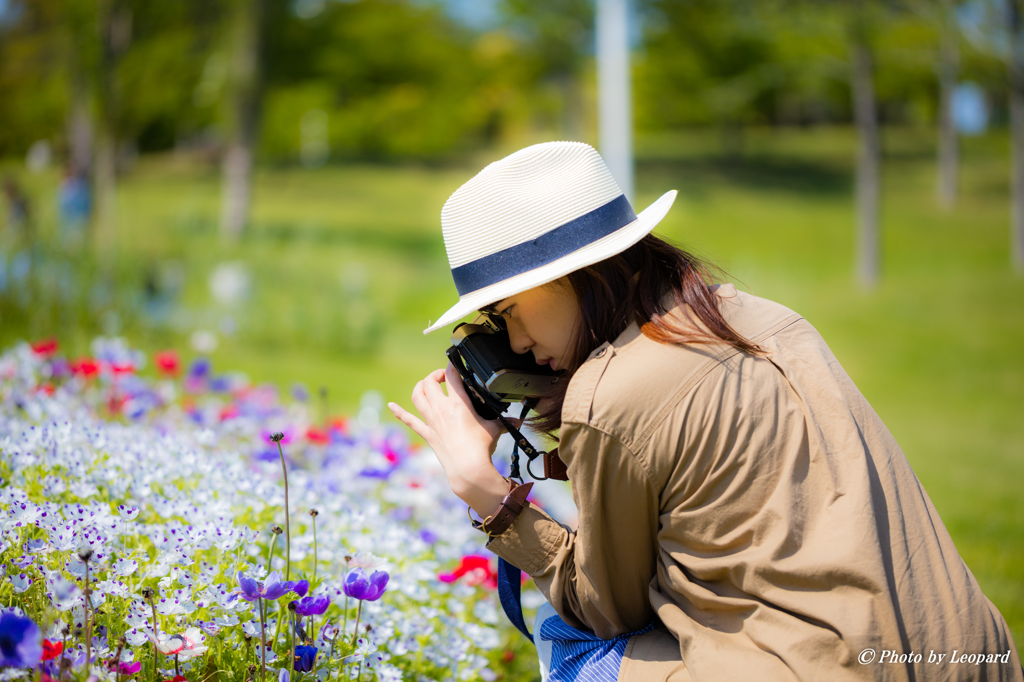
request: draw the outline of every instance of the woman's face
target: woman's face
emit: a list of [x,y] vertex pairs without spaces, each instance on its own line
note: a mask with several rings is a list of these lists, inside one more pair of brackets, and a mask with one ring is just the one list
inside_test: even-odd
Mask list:
[[548,364],[553,370],[564,369],[570,360],[575,329],[579,314],[578,302],[571,286],[563,279],[513,295],[483,309],[484,312],[501,314],[506,323],[513,351],[520,354],[531,350],[538,364]]

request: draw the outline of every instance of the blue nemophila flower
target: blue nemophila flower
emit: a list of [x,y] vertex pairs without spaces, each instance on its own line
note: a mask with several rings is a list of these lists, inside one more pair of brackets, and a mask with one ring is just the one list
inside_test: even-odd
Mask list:
[[346,574],[343,583],[343,590],[347,596],[361,600],[370,601],[377,601],[385,591],[390,575],[385,571],[375,571],[368,577],[362,568],[354,568]]
[[317,647],[309,646],[296,646],[293,659],[293,670],[300,672],[308,672],[312,670],[318,651]]
[[261,599],[274,600],[294,590],[295,581],[282,581],[278,572],[274,571],[263,581],[257,581],[244,575],[242,571],[238,571],[237,578],[240,589],[237,593],[245,600],[251,602]]
[[132,520],[137,517],[140,511],[138,507],[122,504],[117,506],[117,510],[122,519],[128,520]]
[[322,615],[326,610],[330,604],[330,599],[325,595],[311,595],[302,598],[295,602],[295,611],[298,616],[305,616]]
[[31,619],[6,611],[0,614],[0,667],[23,668],[30,668],[36,666],[40,661],[43,654],[42,641],[42,631]]

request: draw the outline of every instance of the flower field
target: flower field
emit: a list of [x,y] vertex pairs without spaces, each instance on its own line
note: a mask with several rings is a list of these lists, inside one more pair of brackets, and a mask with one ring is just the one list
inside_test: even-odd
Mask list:
[[56,341],[19,345],[0,355],[0,573],[0,679],[63,680],[164,680],[507,679],[522,640],[499,616],[491,562],[482,555],[483,536],[471,527],[432,454],[409,443],[404,432],[379,422],[380,401],[369,395],[355,419],[331,418],[300,386],[284,397],[272,386],[253,386],[242,375],[219,374],[202,358],[185,367],[174,352],[157,353],[151,360],[118,339],[96,339],[90,357],[63,359]]

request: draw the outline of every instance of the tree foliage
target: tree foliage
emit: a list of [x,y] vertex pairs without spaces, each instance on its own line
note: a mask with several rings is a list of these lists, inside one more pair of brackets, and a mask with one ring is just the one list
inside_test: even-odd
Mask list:
[[[594,7],[592,0],[498,0],[499,26],[474,30],[450,18],[440,0],[267,0],[268,34],[264,48],[265,96],[258,154],[265,160],[292,162],[352,158],[433,158],[518,136],[535,127],[557,135],[585,138],[595,119],[591,94]],[[852,121],[846,22],[853,0],[636,0],[641,20],[635,54],[635,112],[640,130],[657,131],[686,125],[803,124]],[[110,73],[111,125],[123,146],[149,151],[222,141],[227,124],[230,0],[116,0],[128,15],[130,37]],[[46,138],[66,147],[66,124],[76,77],[87,86],[91,106],[97,108],[103,61],[95,13],[115,0],[8,0],[0,22],[0,154],[22,154],[34,140]],[[927,0],[870,0],[875,9],[871,39],[877,62],[876,85],[882,122],[930,124],[937,120],[938,86],[935,72],[942,31]],[[962,41],[961,78],[977,81],[1004,100],[1006,77],[996,38],[975,15],[990,15],[998,0],[955,3],[967,40]]]

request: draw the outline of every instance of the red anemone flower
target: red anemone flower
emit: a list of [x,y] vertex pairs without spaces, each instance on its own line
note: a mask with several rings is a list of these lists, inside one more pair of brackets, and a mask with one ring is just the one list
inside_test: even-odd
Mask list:
[[54,355],[60,346],[56,338],[48,338],[31,344],[31,348],[36,355],[46,358]]
[[112,414],[120,414],[123,412],[124,406],[127,400],[126,396],[111,395],[108,400],[107,407]]
[[465,582],[470,585],[483,585],[489,589],[497,589],[497,574],[492,568],[490,560],[486,556],[474,555],[467,555],[462,558],[459,566],[451,573],[442,573],[438,575],[439,580],[446,583],[451,583],[465,576]]
[[161,374],[168,377],[175,377],[181,372],[181,364],[179,356],[175,350],[171,349],[164,351],[158,352],[154,354],[154,363]]
[[93,358],[81,358],[73,362],[70,366],[73,373],[87,379],[94,377],[99,373],[100,366]]
[[135,371],[135,367],[130,363],[111,363],[110,366],[111,371],[116,375],[127,374],[133,373]]
[[46,661],[54,659],[61,655],[63,651],[63,642],[53,642],[43,639],[43,655],[42,660]]
[[320,444],[326,444],[329,439],[328,434],[325,430],[315,427],[310,427],[306,433],[306,437],[310,442]]

